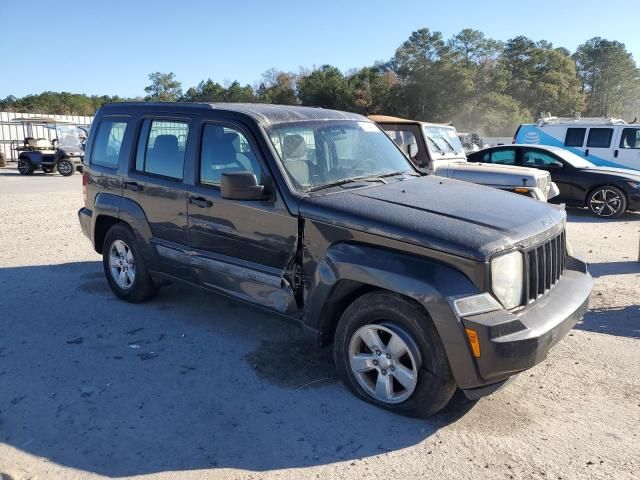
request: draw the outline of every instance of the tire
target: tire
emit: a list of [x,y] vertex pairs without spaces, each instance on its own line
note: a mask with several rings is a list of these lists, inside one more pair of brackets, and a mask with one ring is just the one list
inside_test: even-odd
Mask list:
[[6,158],[3,152],[1,150],[0,153],[0,168],[5,167],[6,167]]
[[602,218],[616,218],[621,216],[627,209],[627,200],[625,194],[618,188],[614,186],[602,186],[593,190],[588,196],[587,205],[592,215]]
[[[116,296],[123,300],[134,303],[140,303],[148,300],[156,294],[157,290],[150,276],[144,260],[139,250],[132,230],[126,225],[121,222],[111,227],[105,237],[103,248],[103,267],[105,275],[111,289]],[[124,269],[124,278],[121,277],[121,273]],[[112,249],[114,254],[112,259]]]
[[30,160],[29,160],[25,158],[21,158],[18,160],[18,164],[17,166],[18,170],[21,175],[32,175],[35,169]]
[[70,160],[62,158],[64,159],[59,160],[57,164],[57,171],[63,176],[69,176],[73,175],[75,171],[75,166]]
[[[446,406],[457,388],[452,375],[443,345],[432,321],[421,307],[410,300],[389,292],[375,291],[359,297],[345,310],[337,326],[334,345],[334,360],[338,374],[346,386],[357,396],[370,403],[403,415],[424,418],[434,414]],[[366,337],[382,348],[369,348],[364,341]],[[382,395],[378,395],[376,387],[380,382],[388,388],[381,388]],[[377,338],[368,334],[372,329],[378,334]],[[395,354],[402,351],[402,343],[407,353]]]

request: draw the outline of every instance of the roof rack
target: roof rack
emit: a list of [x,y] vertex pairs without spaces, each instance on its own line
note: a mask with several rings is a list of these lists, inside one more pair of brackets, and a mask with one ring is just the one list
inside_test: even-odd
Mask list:
[[575,124],[590,124],[623,125],[628,123],[622,119],[609,117],[583,117],[578,113],[573,117],[561,117],[553,116],[549,113],[542,113],[540,118],[537,122],[538,126],[558,124],[574,123]]

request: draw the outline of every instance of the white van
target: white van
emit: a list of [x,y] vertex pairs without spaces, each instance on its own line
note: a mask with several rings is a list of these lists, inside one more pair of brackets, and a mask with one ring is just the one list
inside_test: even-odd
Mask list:
[[582,157],[599,166],[605,166],[640,170],[640,124],[628,124],[623,120],[608,118],[563,118],[547,116],[541,119],[535,124],[522,124],[517,130],[514,139],[514,143],[523,144],[538,144],[554,146],[564,148]]

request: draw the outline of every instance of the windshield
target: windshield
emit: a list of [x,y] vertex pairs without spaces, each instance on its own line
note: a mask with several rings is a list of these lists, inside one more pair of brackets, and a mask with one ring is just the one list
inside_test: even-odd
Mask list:
[[56,125],[55,128],[57,138],[58,146],[63,147],[81,147],[86,139],[86,131],[74,125]]
[[280,158],[282,166],[296,188],[301,191],[309,191],[357,180],[371,180],[398,173],[416,174],[411,164],[389,137],[372,122],[361,121],[307,121],[295,123],[277,124],[268,130],[269,137]]
[[555,154],[574,167],[579,168],[592,168],[596,166],[587,160],[567,150],[563,149],[553,150]]
[[431,153],[436,156],[453,156],[464,155],[464,151],[461,142],[454,127],[440,126],[435,126],[423,125],[424,134],[427,140],[427,144]]

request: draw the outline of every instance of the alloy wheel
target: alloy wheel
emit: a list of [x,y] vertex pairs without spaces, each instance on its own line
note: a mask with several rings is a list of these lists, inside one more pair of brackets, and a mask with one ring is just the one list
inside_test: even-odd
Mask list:
[[25,174],[29,173],[30,169],[30,166],[28,161],[23,159],[20,159],[17,167],[20,174]]
[[368,324],[358,329],[352,336],[349,347],[349,363],[353,374],[366,393],[378,401],[389,404],[401,403],[409,398],[414,391],[418,382],[419,356],[417,348],[409,335],[397,326],[389,324]]
[[609,189],[603,188],[593,194],[590,201],[590,208],[597,216],[606,217],[615,216],[619,211],[622,205],[622,199],[618,193]]
[[111,274],[113,279],[120,288],[127,290],[132,286],[135,280],[136,269],[135,268],[135,263],[131,249],[123,240],[115,240],[112,244],[109,251],[109,265]]
[[62,161],[60,162],[59,162],[57,167],[60,174],[64,176],[70,175],[72,172],[73,167],[69,161]]

